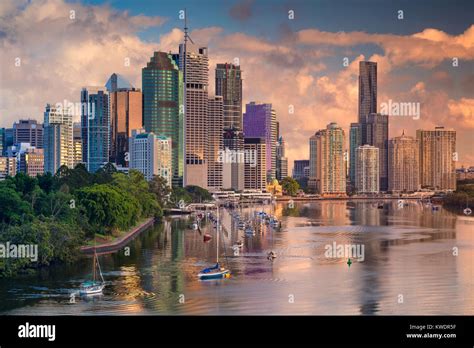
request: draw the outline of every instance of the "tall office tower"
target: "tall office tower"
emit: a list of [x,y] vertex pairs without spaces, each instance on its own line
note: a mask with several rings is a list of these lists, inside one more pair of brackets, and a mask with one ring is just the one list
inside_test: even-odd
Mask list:
[[284,178],[288,176],[288,160],[286,156],[285,146],[286,144],[282,136],[279,136],[276,146],[276,155],[277,159],[276,166],[276,179],[280,181]]
[[4,180],[4,179],[9,176],[13,176],[12,177],[16,175],[16,168],[17,166],[15,157],[8,157],[4,156],[6,157],[0,157],[0,180]]
[[292,173],[292,177],[296,180],[306,177],[304,171],[305,167],[309,167],[310,165],[309,160],[294,160],[293,170]]
[[350,131],[349,135],[350,139],[350,149],[349,172],[349,176],[350,182],[352,187],[355,187],[356,162],[356,149],[362,145],[361,124],[359,123],[350,123]]
[[50,104],[46,104],[44,115],[44,170],[46,174],[48,172],[54,175],[60,167],[64,165],[70,168],[74,167],[73,125],[73,114],[71,109],[64,108],[62,106],[58,108]]
[[82,163],[82,136],[81,131],[82,131],[80,122],[75,122],[77,123],[73,123],[73,166],[74,168],[77,164]]
[[358,121],[361,125],[361,145],[369,144],[367,141],[366,129],[365,124],[367,115],[377,112],[377,63],[368,61],[359,61],[359,117]]
[[266,190],[266,176],[267,178],[266,167],[267,169],[266,162],[267,155],[266,148],[266,142],[265,138],[261,138],[245,137],[244,144],[245,152],[251,155],[252,161],[245,161],[245,171],[244,176],[245,180],[244,189]]
[[176,187],[183,187],[184,153],[184,133],[183,124],[184,120],[183,81],[183,74],[179,67],[179,55],[173,55],[163,52],[155,52],[150,60],[142,70],[143,112],[144,127],[146,131],[165,136],[171,139],[172,147],[172,168],[173,172],[172,185]]
[[419,145],[418,141],[412,137],[406,136],[403,131],[401,136],[390,139],[388,147],[388,157],[389,161],[388,168],[389,187],[388,190],[392,192],[413,192],[420,189],[419,178]]
[[222,154],[223,160],[223,188],[228,189],[230,188],[236,191],[242,191],[244,188],[245,155],[244,150],[244,135],[242,131],[235,127],[230,128],[224,128],[223,139],[223,147],[224,149]]
[[456,184],[455,166],[456,156],[456,131],[452,130],[448,130],[443,127],[435,127],[435,130],[417,130],[416,136],[419,143],[419,152],[420,160],[419,171],[420,183],[422,188],[430,188],[436,190],[456,190]]
[[172,180],[172,144],[170,138],[152,133],[146,133],[144,129],[132,130],[132,136],[129,140],[130,157],[129,168],[138,170],[143,173],[147,180],[151,180],[156,175],[165,178],[170,187]]
[[366,134],[366,144],[379,148],[379,159],[380,163],[379,167],[380,179],[380,191],[388,191],[388,115],[384,115],[377,113],[373,113],[368,115],[367,115],[365,124]]
[[109,161],[110,147],[110,129],[109,96],[105,88],[99,87],[88,87],[81,90],[81,102],[82,106],[81,111],[82,139],[82,151],[83,161],[86,165],[88,171],[94,173]]
[[379,193],[379,148],[369,145],[358,146],[356,150],[356,158],[355,185],[358,192],[361,193],[372,194]]
[[244,132],[244,137],[257,138],[264,138],[266,145],[266,163],[267,167],[266,171],[267,175],[267,182],[270,182],[276,178],[276,144],[277,140],[276,117],[276,113],[272,108],[272,104],[258,104],[255,102],[246,103],[246,111],[243,116]]
[[207,138],[208,123],[208,55],[206,47],[201,47],[196,50],[192,50],[184,44],[180,44],[179,51],[179,62],[180,70],[183,71],[184,91],[185,110],[184,125],[184,144],[185,161],[184,178],[184,185],[195,185],[207,188],[208,180],[207,176],[208,170],[208,136]]
[[316,132],[310,139],[310,176],[308,184],[310,189],[322,195],[345,195],[346,191],[345,166],[344,163],[344,147],[345,137],[343,129],[335,123],[329,123],[327,128]]
[[230,128],[234,127],[241,130],[242,128],[242,72],[239,65],[235,65],[230,63],[224,63],[222,64],[217,64],[215,74],[215,96],[223,96],[224,112],[224,128]]
[[5,128],[5,134],[3,151],[5,155],[6,154],[9,146],[12,146],[14,143],[14,129],[12,128]]
[[13,124],[13,144],[28,143],[33,146],[39,149],[43,147],[43,124],[38,123],[36,120],[27,119],[29,120],[20,120]]
[[220,155],[223,148],[223,128],[224,110],[223,99],[220,95],[215,97],[209,98],[208,111],[209,128],[208,129],[208,181],[207,185],[209,189],[220,190],[223,186],[223,163]]
[[126,167],[128,164],[127,156],[128,150],[128,140],[131,135],[131,129],[139,129],[143,127],[142,122],[142,93],[139,89],[135,89],[131,84],[119,75],[113,73],[106,84],[106,87],[109,94],[110,106],[110,162]]

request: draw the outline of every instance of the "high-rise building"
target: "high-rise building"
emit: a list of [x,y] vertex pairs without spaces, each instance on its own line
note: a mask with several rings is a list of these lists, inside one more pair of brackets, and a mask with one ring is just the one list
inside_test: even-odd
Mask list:
[[94,173],[109,161],[110,147],[110,127],[109,96],[105,88],[99,87],[88,87],[81,90],[81,101],[82,107],[81,114],[82,136],[82,151],[83,161],[86,165],[88,171]]
[[127,167],[128,163],[127,157],[129,140],[132,129],[139,129],[143,127],[142,122],[142,91],[131,86],[130,83],[120,76],[114,73],[109,79],[106,85],[107,90],[109,94],[110,106],[110,132],[111,136],[110,145],[110,162],[114,163],[123,167]]
[[310,175],[308,185],[310,189],[322,195],[345,195],[346,189],[344,150],[345,137],[343,129],[335,123],[329,123],[327,128],[317,131],[310,139]]
[[12,176],[12,177],[16,175],[16,168],[17,166],[15,157],[8,157],[4,156],[6,157],[0,157],[0,180],[4,180],[7,176]]
[[3,156],[5,147],[6,134],[5,133],[5,128],[0,128],[0,157]]
[[229,63],[225,63],[221,64],[217,64],[215,75],[215,96],[223,96],[224,112],[224,128],[236,128],[242,130],[242,73],[240,66]]
[[185,158],[184,185],[195,185],[207,188],[208,180],[207,176],[208,172],[208,139],[207,135],[208,125],[208,57],[207,48],[203,47],[193,50],[181,43],[179,55],[179,65],[183,73],[185,101],[185,116],[184,120],[185,138]]
[[305,177],[304,169],[307,167],[309,168],[310,165],[309,160],[294,160],[294,162],[292,176],[295,180],[301,179]]
[[81,123],[77,122],[73,124],[73,166],[74,168],[77,164],[82,163],[82,134]]
[[222,96],[216,96],[209,99],[208,110],[209,129],[208,127],[208,183],[207,185],[209,189],[220,190],[223,186],[223,165],[220,154],[223,149],[223,128],[224,108]]
[[[230,188],[236,191],[240,191],[244,190],[245,153],[244,150],[244,135],[242,131],[235,127],[230,128],[224,128],[223,141],[223,145],[224,149],[222,154],[223,170],[223,188],[228,189]],[[231,156],[227,156],[228,153]]]
[[356,154],[355,187],[359,193],[372,194],[379,193],[379,183],[380,185],[379,176],[379,148],[369,145],[365,145],[357,147]]
[[43,124],[38,123],[36,120],[27,119],[29,120],[20,120],[13,124],[13,144],[28,143],[32,146],[39,149],[43,148]]
[[417,130],[416,136],[419,143],[419,152],[420,160],[419,171],[420,183],[422,188],[430,188],[436,190],[456,190],[456,184],[455,163],[456,159],[456,131],[452,130],[448,130],[443,127],[435,127],[435,130]]
[[365,124],[367,115],[377,112],[377,63],[368,61],[359,61],[359,117],[358,121],[361,125],[361,129],[362,145],[369,144],[367,141],[366,129]]
[[362,145],[362,140],[361,123],[351,123],[350,126],[349,140],[350,144],[350,149],[349,172],[349,179],[352,187],[355,187],[356,162],[356,149]]
[[129,140],[130,157],[129,168],[138,170],[145,175],[146,180],[151,180],[156,175],[163,177],[167,181],[168,185],[171,185],[172,179],[172,152],[171,139],[160,135],[156,135],[153,133],[146,133],[144,129],[138,129],[136,130],[132,130],[132,136]]
[[388,127],[388,115],[384,115],[377,113],[374,113],[367,115],[365,124],[366,134],[366,144],[379,148],[379,159],[380,191],[388,191]]
[[172,147],[172,168],[173,172],[172,185],[177,187],[183,186],[184,154],[184,125],[183,74],[178,65],[179,61],[179,55],[175,57],[177,61],[173,58],[173,55],[163,52],[155,52],[150,60],[142,70],[143,112],[144,127],[147,132],[165,136],[171,139]]
[[272,108],[272,104],[258,104],[255,102],[251,102],[246,105],[246,111],[243,117],[244,129],[244,135],[246,139],[247,137],[254,138],[264,138],[266,145],[266,163],[267,167],[266,171],[267,175],[267,182],[270,182],[276,178],[276,150],[277,136],[276,113]]
[[245,161],[245,171],[244,176],[245,180],[244,189],[266,190],[266,176],[267,178],[266,167],[267,169],[266,162],[267,155],[266,148],[266,142],[265,138],[261,138],[245,137],[244,142],[245,153],[251,153],[254,161]]
[[286,156],[285,142],[282,136],[279,136],[278,139],[276,147],[276,155],[277,159],[276,164],[276,179],[280,181],[284,178],[288,176],[288,160]]
[[64,165],[72,169],[74,165],[73,127],[73,117],[72,110],[63,106],[57,107],[51,104],[47,104],[44,113],[44,169],[45,173],[49,172],[54,175],[60,167]]
[[403,131],[401,136],[390,139],[388,149],[389,147],[388,157],[389,161],[388,170],[389,186],[388,190],[392,192],[413,192],[420,189],[419,178],[419,146],[418,141],[412,137],[406,136]]

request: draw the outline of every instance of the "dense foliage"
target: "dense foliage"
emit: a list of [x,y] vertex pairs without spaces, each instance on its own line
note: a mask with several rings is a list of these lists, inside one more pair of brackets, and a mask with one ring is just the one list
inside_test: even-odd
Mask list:
[[474,184],[470,181],[462,181],[457,183],[457,190],[453,193],[448,194],[443,201],[443,205],[447,208],[454,211],[458,212],[462,212],[466,207],[470,207],[474,211]]
[[300,186],[298,182],[294,179],[290,177],[284,177],[281,182],[282,188],[284,193],[291,196],[295,196],[300,188]]
[[162,207],[170,192],[164,180],[155,177],[149,184],[140,172],[133,170],[127,175],[116,171],[114,166],[108,165],[93,174],[89,173],[83,164],[79,164],[73,170],[64,166],[59,169],[56,175],[46,174],[34,178],[19,172],[15,177],[9,177],[0,182],[0,244],[4,246],[8,243],[18,245],[27,245],[34,244],[38,246],[38,259],[33,262],[27,258],[0,258],[0,277],[9,276],[56,262],[73,262],[77,257],[81,246],[94,237],[96,233],[111,235],[127,230],[147,217],[162,217]]

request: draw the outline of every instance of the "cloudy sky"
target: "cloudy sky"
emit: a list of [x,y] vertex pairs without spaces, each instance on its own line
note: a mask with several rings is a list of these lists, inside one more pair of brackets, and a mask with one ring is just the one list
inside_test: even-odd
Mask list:
[[[358,61],[366,59],[378,62],[378,109],[384,101],[420,103],[420,117],[390,117],[390,137],[399,135],[403,129],[411,136],[418,129],[441,125],[458,130],[459,165],[474,165],[473,137],[474,133],[474,1],[436,1],[308,1],[251,0],[231,1],[179,1],[175,0],[145,1],[127,1],[1,0],[0,7],[0,127],[9,127],[19,118],[43,119],[44,104],[67,101],[78,102],[81,86],[104,85],[112,72],[122,74],[136,87],[141,88],[141,70],[155,50],[176,52],[183,35],[179,11],[186,7],[191,35],[196,45],[209,47],[211,94],[214,90],[215,63],[231,62],[238,57],[244,74],[244,103],[254,100],[272,103],[276,109],[282,135],[286,138],[290,169],[294,159],[308,158],[308,138],[317,130],[335,120],[348,131],[349,123],[357,121],[358,77]],[[294,11],[294,18],[289,18],[289,11]],[[289,113],[292,105],[295,113]],[[404,19],[399,18],[401,9]]]

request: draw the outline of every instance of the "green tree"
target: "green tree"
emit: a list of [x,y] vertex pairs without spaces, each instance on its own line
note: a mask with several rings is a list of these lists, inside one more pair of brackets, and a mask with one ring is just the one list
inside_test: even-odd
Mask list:
[[160,204],[161,206],[165,206],[167,204],[171,194],[172,190],[169,186],[165,178],[155,175],[149,183],[149,187],[151,192],[155,195],[157,200]]
[[6,185],[0,185],[0,222],[8,224],[17,224],[31,220],[33,216],[33,212],[30,205],[21,198],[20,194],[16,192],[13,188]]
[[105,184],[100,185],[96,184],[94,186],[82,188],[76,192],[80,203],[84,208],[90,224],[95,227],[97,231],[102,231],[106,233],[112,233],[118,229],[123,230],[127,229],[134,225],[138,221],[139,215],[139,202],[129,193],[120,189],[120,188]]
[[297,181],[294,179],[290,177],[286,177],[282,179],[281,184],[284,192],[288,195],[292,196],[296,195],[300,187]]
[[192,201],[192,202],[199,203],[203,202],[210,201],[212,200],[212,196],[209,192],[209,191],[199,186],[190,185],[185,187],[185,189],[191,197]]

